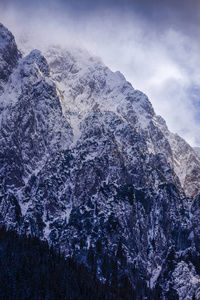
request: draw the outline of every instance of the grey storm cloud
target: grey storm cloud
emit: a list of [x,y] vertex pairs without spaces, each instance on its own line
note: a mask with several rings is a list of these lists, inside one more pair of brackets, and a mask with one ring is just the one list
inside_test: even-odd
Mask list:
[[24,32],[30,32],[39,42],[35,43],[34,47],[39,47],[46,42],[74,43],[83,46],[96,55],[100,56],[103,60],[113,71],[120,70],[136,89],[140,89],[148,95],[157,113],[162,115],[166,120],[171,131],[179,133],[193,145],[200,145],[199,131],[200,123],[200,43],[199,39],[200,29],[200,0],[194,0],[100,0],[42,0],[29,1],[21,0],[0,0],[0,21],[6,26],[17,36]]

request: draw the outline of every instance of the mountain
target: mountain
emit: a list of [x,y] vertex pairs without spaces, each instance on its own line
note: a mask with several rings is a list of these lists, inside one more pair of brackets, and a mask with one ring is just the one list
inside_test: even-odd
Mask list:
[[42,240],[46,239],[67,256],[73,255],[74,259],[85,264],[101,281],[113,286],[126,286],[126,279],[137,292],[136,299],[148,297],[152,292],[155,299],[200,299],[200,223],[199,219],[200,201],[200,157],[179,135],[170,132],[163,118],[156,115],[148,97],[131,86],[120,72],[113,73],[101,60],[80,49],[69,48],[63,49],[57,46],[48,47],[43,54],[37,50],[33,50],[25,57],[18,51],[13,35],[1,24],[0,29],[0,84],[1,88],[0,105],[1,116],[0,147],[0,223],[23,234],[37,236]]

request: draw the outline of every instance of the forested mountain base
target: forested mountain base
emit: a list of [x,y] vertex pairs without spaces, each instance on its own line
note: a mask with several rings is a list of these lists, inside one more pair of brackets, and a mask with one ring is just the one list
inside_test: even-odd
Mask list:
[[19,235],[13,231],[6,231],[5,228],[1,228],[0,233],[0,291],[1,299],[39,299],[105,299],[105,287],[101,284],[99,280],[93,278],[86,267],[82,264],[78,264],[70,257],[66,259],[58,252],[58,254],[53,247],[49,247],[48,242],[39,240],[39,238],[30,236],[28,237]]
[[[48,241],[42,241],[36,237],[19,236],[15,231],[7,231],[3,226],[0,230],[0,294],[2,300],[15,299],[75,299],[120,299],[122,294],[126,292],[123,289],[127,287],[128,282],[124,281],[124,286],[118,287],[112,281],[112,286],[101,283],[94,275],[94,271],[92,271],[83,264],[77,264],[73,257],[64,258],[64,256],[48,245]],[[131,299],[129,295],[124,295],[123,299]],[[133,290],[130,294],[134,295]]]
[[19,235],[15,232],[2,227],[0,230],[0,294],[2,300],[35,299],[39,300],[46,299],[71,299],[75,300],[98,299],[114,300],[119,299],[127,300],[142,299],[159,299],[159,291],[153,291],[148,288],[146,282],[142,282],[135,269],[135,279],[138,278],[134,291],[129,279],[121,270],[120,252],[114,258],[104,255],[102,266],[107,277],[106,281],[102,282],[97,278],[96,269],[98,258],[90,248],[87,254],[87,261],[88,267],[83,263],[77,263],[74,256],[66,258],[58,251],[54,249],[52,245],[49,247],[48,241],[41,241],[38,237],[32,236]]

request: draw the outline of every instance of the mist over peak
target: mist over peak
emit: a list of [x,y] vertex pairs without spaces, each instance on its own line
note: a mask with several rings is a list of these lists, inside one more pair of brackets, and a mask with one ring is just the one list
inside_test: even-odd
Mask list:
[[199,137],[197,133],[200,123],[199,97],[197,92],[195,105],[190,92],[194,87],[199,89],[200,81],[199,32],[199,1],[170,1],[166,2],[148,1],[90,1],[57,1],[53,0],[28,2],[21,0],[13,1],[1,1],[0,8],[0,19],[13,33],[19,46],[23,43],[24,52],[28,53],[30,48],[44,49],[48,44],[59,44],[63,47],[75,46],[85,49],[98,56],[114,71],[120,70],[135,88],[142,90],[148,95],[155,108],[156,112],[165,118],[170,129],[179,133],[188,132],[184,137],[193,145],[200,145]]

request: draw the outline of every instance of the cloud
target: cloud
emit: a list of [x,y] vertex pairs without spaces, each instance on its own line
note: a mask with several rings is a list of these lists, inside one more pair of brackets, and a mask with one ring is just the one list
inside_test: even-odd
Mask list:
[[157,113],[164,116],[171,131],[180,133],[184,137],[193,145],[200,145],[198,130],[200,123],[200,92],[200,54],[199,50],[200,46],[199,36],[200,30],[200,13],[199,1],[195,0],[188,1],[184,0],[153,1],[145,0],[118,0],[102,1],[54,0],[29,2],[24,0],[8,0],[0,3],[0,20],[6,26],[18,37],[21,32],[27,32],[32,35],[33,47],[40,48],[46,43],[62,41],[63,44],[70,44],[81,45],[96,55],[100,56],[103,60],[113,71],[120,70],[136,89],[140,89],[147,94]]

